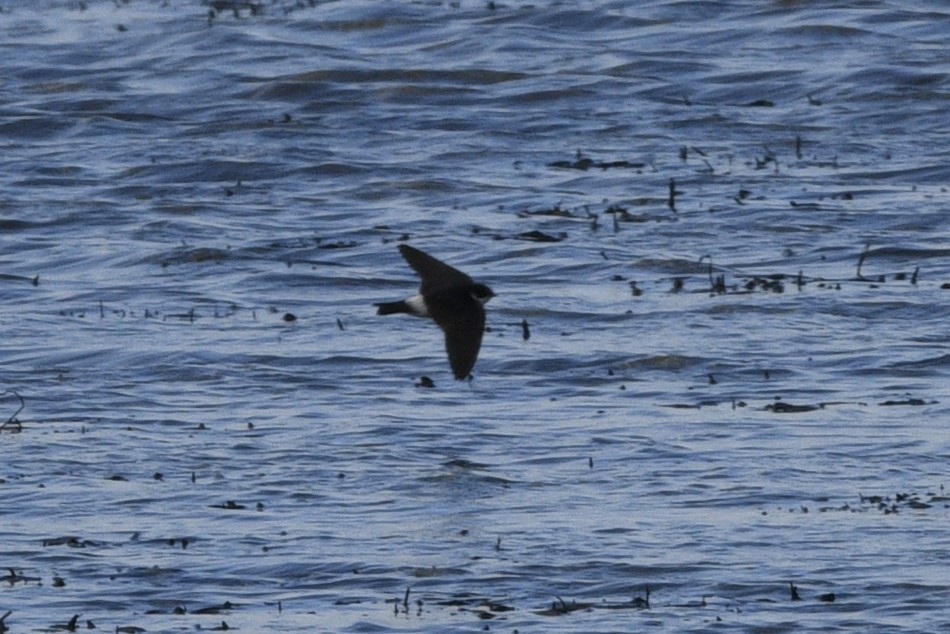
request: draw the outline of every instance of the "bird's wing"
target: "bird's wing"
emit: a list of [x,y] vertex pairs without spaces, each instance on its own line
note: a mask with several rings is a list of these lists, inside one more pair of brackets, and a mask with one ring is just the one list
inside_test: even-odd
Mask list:
[[461,380],[468,377],[476,361],[482,340],[485,324],[485,312],[480,302],[466,294],[464,300],[460,299],[461,304],[441,309],[441,305],[429,314],[445,333],[445,345],[451,368],[456,379]]
[[409,265],[417,272],[421,279],[421,294],[426,295],[455,286],[472,284],[473,280],[469,276],[437,259],[423,252],[408,245],[403,244],[398,247],[400,252]]

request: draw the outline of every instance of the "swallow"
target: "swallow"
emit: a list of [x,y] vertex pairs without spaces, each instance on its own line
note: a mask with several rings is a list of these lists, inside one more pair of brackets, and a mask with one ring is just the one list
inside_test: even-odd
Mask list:
[[456,381],[468,378],[476,361],[482,340],[485,326],[485,315],[484,304],[496,295],[488,286],[476,282],[466,274],[413,247],[403,244],[398,247],[402,256],[421,279],[420,290],[418,294],[401,301],[377,303],[377,315],[404,313],[420,317],[429,317],[444,331],[446,352]]

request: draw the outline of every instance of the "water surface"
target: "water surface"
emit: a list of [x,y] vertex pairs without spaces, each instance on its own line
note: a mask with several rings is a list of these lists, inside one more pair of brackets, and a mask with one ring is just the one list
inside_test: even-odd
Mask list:
[[[0,320],[2,456],[2,610],[10,631],[40,632],[73,627],[304,632],[486,631],[932,631],[950,625],[947,510],[950,227],[948,223],[950,14],[942,3],[669,2],[375,2],[267,3],[259,15],[181,0],[167,2],[7,2],[0,14]],[[472,382],[453,382],[437,327],[417,319],[376,317],[372,304],[412,294],[418,282],[395,248],[406,240],[493,286],[489,326]]]

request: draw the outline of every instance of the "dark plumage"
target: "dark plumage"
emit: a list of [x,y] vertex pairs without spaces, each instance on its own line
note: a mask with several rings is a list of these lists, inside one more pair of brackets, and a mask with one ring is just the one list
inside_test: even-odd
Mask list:
[[421,278],[420,293],[405,300],[375,304],[378,308],[377,315],[404,313],[422,317],[431,317],[445,332],[445,347],[455,378],[459,380],[467,378],[476,361],[483,335],[485,324],[485,313],[483,305],[495,295],[489,287],[475,282],[471,277],[425,253],[408,245],[399,245],[399,252]]

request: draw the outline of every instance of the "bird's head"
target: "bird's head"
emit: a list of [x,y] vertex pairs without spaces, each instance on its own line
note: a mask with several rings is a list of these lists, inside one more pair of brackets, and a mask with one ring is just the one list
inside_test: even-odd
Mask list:
[[472,286],[470,291],[472,298],[478,301],[483,305],[496,295],[489,287],[481,284],[476,284]]

